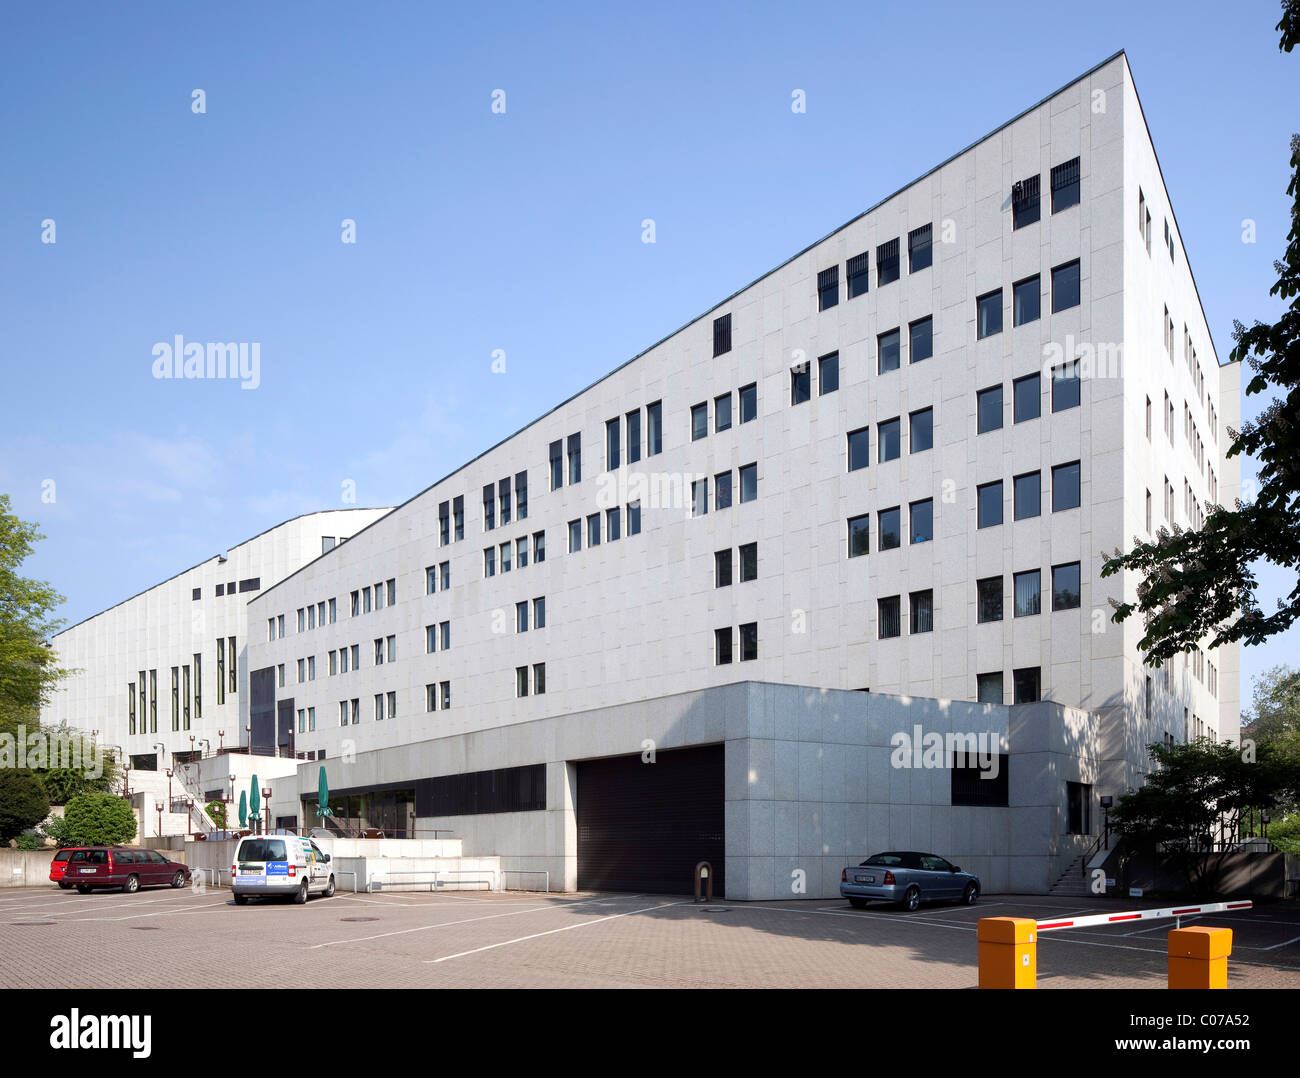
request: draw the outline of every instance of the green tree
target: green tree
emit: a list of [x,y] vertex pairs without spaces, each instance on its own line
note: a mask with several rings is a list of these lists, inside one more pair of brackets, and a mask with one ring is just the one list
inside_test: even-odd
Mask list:
[[1130,846],[1164,858],[1183,873],[1191,891],[1203,895],[1213,890],[1215,857],[1212,844],[1216,836],[1236,840],[1250,817],[1264,811],[1274,812],[1300,791],[1300,767],[1266,744],[1259,746],[1253,759],[1231,742],[1216,744],[1205,738],[1185,744],[1149,746],[1149,755],[1156,766],[1139,789],[1122,794],[1107,818],[1112,829],[1126,838]]
[[100,792],[88,792],[70,800],[64,810],[65,832],[68,841],[81,845],[112,845],[127,842],[135,837],[137,830],[136,819],[128,802],[114,795]]
[[227,825],[227,807],[224,802],[215,800],[207,803],[205,810],[208,816],[219,830],[224,830]]
[[[1240,640],[1253,646],[1285,630],[1300,617],[1300,575],[1272,613],[1264,613],[1256,599],[1257,582],[1252,566],[1260,560],[1300,573],[1300,423],[1295,422],[1300,413],[1300,135],[1292,136],[1290,164],[1293,172],[1287,191],[1293,202],[1285,260],[1274,263],[1279,278],[1269,293],[1288,303],[1280,319],[1271,326],[1257,321],[1249,330],[1234,321],[1232,361],[1247,363],[1254,374],[1244,390],[1250,396],[1274,389],[1275,397],[1256,419],[1233,433],[1227,457],[1249,454],[1258,460],[1258,494],[1252,503],[1210,507],[1200,530],[1161,529],[1152,543],[1139,541],[1127,555],[1117,549],[1102,565],[1103,578],[1128,570],[1141,574],[1136,603],[1112,601],[1115,622],[1123,622],[1135,612],[1143,614],[1145,631],[1139,646],[1156,666],[1211,637],[1211,648]],[[1300,2],[1288,0],[1277,28],[1281,36],[1280,48],[1288,53],[1300,40]]]
[[27,768],[0,768],[0,843],[6,843],[23,832],[42,822],[49,813],[50,803],[40,779]]
[[48,749],[50,763],[54,762],[54,746],[58,745],[62,754],[61,763],[78,762],[81,766],[37,767],[33,768],[43,782],[52,804],[63,805],[79,794],[92,791],[110,792],[119,780],[119,773],[114,755],[98,746],[88,733],[65,724],[44,725],[40,728]]
[[35,525],[23,521],[11,513],[9,495],[0,494],[0,730],[11,730],[22,722],[34,727],[38,721],[40,709],[59,680],[68,674],[57,666],[53,653],[46,645],[46,640],[63,625],[53,617],[53,611],[64,599],[49,584],[22,576],[19,569],[42,536]]

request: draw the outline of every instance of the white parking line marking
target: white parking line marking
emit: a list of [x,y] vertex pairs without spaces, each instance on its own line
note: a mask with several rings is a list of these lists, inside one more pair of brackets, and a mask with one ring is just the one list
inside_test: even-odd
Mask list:
[[681,901],[656,905],[637,910],[610,915],[593,920],[533,934],[506,941],[496,943],[432,960],[425,960],[427,964],[436,964],[498,948],[550,935],[599,924],[603,922],[683,904]]
[[1246,948],[1249,949],[1255,949],[1269,951],[1282,948],[1295,943],[1300,942],[1300,935],[1281,943],[1261,948]]
[[[521,910],[470,918],[447,922],[442,922],[367,936],[329,941],[313,945],[311,949],[317,949],[338,945],[355,943],[474,922],[519,915],[526,913],[566,908],[591,902],[608,901],[607,896],[583,900],[562,902],[536,906],[531,906]],[[636,898],[642,896],[634,895],[627,898]]]

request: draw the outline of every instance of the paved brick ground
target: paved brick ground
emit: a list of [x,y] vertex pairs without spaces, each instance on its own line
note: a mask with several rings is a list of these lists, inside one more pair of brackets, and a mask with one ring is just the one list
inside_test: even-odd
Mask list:
[[[271,902],[234,907],[227,891],[150,890],[131,896],[107,892],[84,896],[51,887],[0,891],[0,988],[271,987],[318,982],[324,972],[334,988],[411,987],[974,987],[977,981],[975,923],[980,916],[1013,915],[1043,918],[1118,907],[1114,902],[989,895],[975,908],[936,906],[912,914],[876,907],[856,912],[837,899],[701,906],[671,896],[389,893],[314,899],[305,907]],[[1038,954],[1040,987],[1164,987],[1166,921],[1151,927],[1094,929],[1044,935]],[[1230,987],[1300,988],[1300,910],[1292,903],[1204,919],[1235,929]]]

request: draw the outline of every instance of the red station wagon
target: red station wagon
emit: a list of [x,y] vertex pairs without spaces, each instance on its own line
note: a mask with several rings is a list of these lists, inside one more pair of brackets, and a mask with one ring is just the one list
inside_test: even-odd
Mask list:
[[134,893],[142,887],[157,886],[183,887],[191,877],[189,866],[170,860],[157,851],[116,847],[91,847],[70,850],[60,887],[75,886],[80,893],[85,894],[96,888],[119,887],[126,893]]

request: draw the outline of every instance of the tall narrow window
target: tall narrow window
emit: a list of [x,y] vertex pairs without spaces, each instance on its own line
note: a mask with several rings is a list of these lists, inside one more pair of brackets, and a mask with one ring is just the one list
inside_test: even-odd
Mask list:
[[819,272],[817,281],[819,304],[819,310],[826,310],[837,305],[839,300],[839,289],[838,266],[835,266]]
[[914,454],[928,450],[933,447],[933,408],[925,408],[909,414],[909,437],[910,441],[909,452]]
[[1080,158],[1076,157],[1068,161],[1053,167],[1051,171],[1052,207],[1053,214],[1080,203]]
[[914,273],[932,265],[932,225],[928,223],[908,233],[909,260],[909,272]]
[[731,627],[715,629],[715,665],[722,665],[730,664],[732,660],[733,631]]
[[866,514],[848,519],[848,554],[850,558],[867,555],[869,551],[870,514]]
[[876,257],[877,263],[877,283],[878,287],[897,281],[900,275],[899,240],[895,238],[877,247]]
[[489,531],[495,529],[495,489],[493,484],[489,483],[483,487],[483,512],[484,530]]
[[641,458],[641,411],[637,409],[626,414],[627,452],[627,459],[629,464],[638,462]]
[[852,471],[867,467],[869,463],[869,428],[865,427],[850,432],[847,436],[848,456],[848,470]]
[[981,434],[1003,428],[1003,388],[1001,384],[977,392],[977,432]]
[[[439,516],[439,531],[440,545],[444,546],[450,544],[450,501],[445,501],[440,503],[438,512]],[[355,616],[356,612],[354,608],[353,615]]]
[[932,357],[933,353],[933,321],[931,316],[909,323],[909,363],[916,363]]
[[846,266],[849,299],[868,293],[869,275],[870,257],[869,252],[864,252],[849,259]]
[[791,405],[797,405],[808,401],[811,395],[810,382],[810,366],[806,361],[790,370],[791,384]]
[[568,483],[575,484],[581,481],[581,436],[579,432],[568,436],[567,443],[568,467]]
[[511,522],[513,505],[512,482],[510,477],[505,477],[498,482],[498,505],[500,522],[504,526]]
[[647,448],[646,453],[648,457],[660,454],[662,450],[662,402],[655,402],[647,406]]
[[464,495],[453,498],[453,521],[454,537],[455,541],[462,541],[464,537]]
[[1080,262],[1075,260],[1052,269],[1052,309],[1054,313],[1080,305]]
[[1014,422],[1019,423],[1038,418],[1041,413],[1041,390],[1040,375],[1036,373],[1013,381],[1013,410]]
[[732,425],[732,395],[728,393],[716,397],[714,401],[714,433],[729,429]]
[[1014,574],[1014,617],[1032,616],[1040,614],[1041,594],[1041,575],[1039,569]]
[[888,509],[879,511],[878,516],[878,549],[882,551],[901,547],[901,510],[899,506]]
[[224,638],[216,638],[216,661],[217,695],[216,701],[218,705],[224,704],[226,689],[226,675],[225,642]]
[[563,484],[562,439],[549,443],[549,458],[551,482],[550,486],[552,491],[559,489]]
[[708,436],[708,402],[702,402],[691,407],[691,441],[700,440]]
[[895,596],[878,599],[878,636],[882,639],[897,637],[901,635],[900,605],[900,596]]
[[1013,284],[1013,326],[1019,326],[1039,319],[1041,312],[1041,283],[1039,274]]
[[713,325],[713,353],[714,357],[727,353],[731,350],[731,315],[727,314],[715,319]]
[[909,594],[910,620],[909,632],[913,634],[933,632],[933,592],[930,588],[922,591],[914,592]]
[[742,424],[755,419],[757,414],[757,388],[755,382],[739,389],[740,407],[740,420]]
[[621,433],[621,420],[616,417],[607,421],[606,426],[606,464],[607,470],[613,470],[620,467]]
[[1019,229],[1040,220],[1040,177],[1035,175],[1014,184],[1012,192],[1013,229]]
[[193,689],[194,693],[194,714],[196,719],[202,719],[202,662],[200,653],[194,653],[192,657],[193,661],[194,681]]
[[884,462],[898,459],[901,451],[900,438],[901,430],[899,417],[878,424],[877,444],[878,460]]
[[515,494],[517,519],[521,521],[527,518],[528,510],[527,472],[523,471],[515,475]]
[[1041,512],[1041,475],[1039,470],[1014,477],[1013,484],[1014,519],[1019,520],[1039,516]]
[[732,585],[732,550],[728,548],[715,552],[715,588],[727,587]]
[[757,463],[752,463],[739,468],[740,480],[740,500],[741,504],[757,499]]
[[1003,620],[1003,578],[999,576],[977,580],[977,622],[982,623],[995,622]]
[[882,374],[899,369],[900,365],[901,337],[900,330],[895,329],[878,335],[878,373]]
[[839,355],[837,351],[819,358],[818,363],[819,387],[819,395],[824,395],[837,391],[839,382]]
[[1002,332],[1002,289],[977,297],[977,338],[982,339]]

